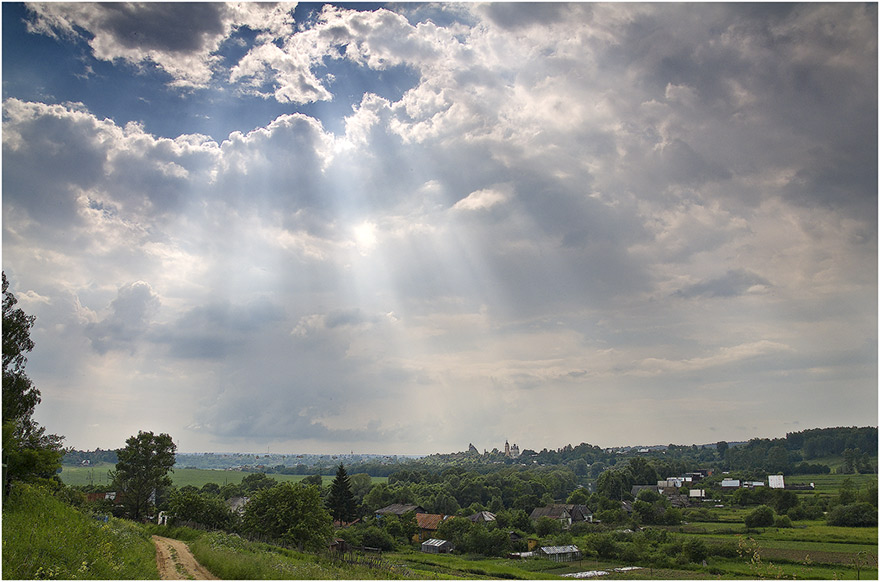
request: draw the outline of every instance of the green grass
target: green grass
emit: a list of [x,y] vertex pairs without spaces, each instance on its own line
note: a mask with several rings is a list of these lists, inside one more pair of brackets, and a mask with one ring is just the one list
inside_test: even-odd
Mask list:
[[300,579],[305,580],[328,579],[401,579],[405,577],[405,571],[389,568],[373,568],[336,562],[316,555],[302,553],[261,543],[250,542],[235,535],[214,532],[203,535],[188,545],[198,561],[215,575],[223,579],[248,580],[261,580],[276,579],[283,580]]
[[[180,487],[190,485],[200,488],[208,483],[215,483],[222,486],[228,483],[237,484],[241,482],[244,477],[253,473],[238,471],[177,468],[170,475],[175,486]],[[102,464],[90,467],[63,467],[59,478],[66,484],[72,486],[83,486],[93,484],[110,485],[108,472],[116,466],[112,464]],[[296,483],[309,475],[303,475],[268,474],[268,476],[280,482],[291,481]],[[329,485],[336,475],[325,475],[323,479],[323,486]],[[387,482],[387,477],[372,477],[372,483],[382,483]]]
[[108,524],[97,520],[60,501],[44,490],[24,485],[17,485],[12,495],[3,503],[2,540],[2,570],[4,579],[32,579],[45,578],[68,579],[158,579],[154,545],[147,533],[135,524],[110,517]]
[[863,489],[872,483],[876,483],[878,478],[877,474],[828,474],[826,475],[796,475],[785,478],[786,485],[797,484],[805,484],[814,483],[815,487],[815,491],[822,493],[837,494],[840,487],[844,480],[849,478],[853,484],[858,489]]

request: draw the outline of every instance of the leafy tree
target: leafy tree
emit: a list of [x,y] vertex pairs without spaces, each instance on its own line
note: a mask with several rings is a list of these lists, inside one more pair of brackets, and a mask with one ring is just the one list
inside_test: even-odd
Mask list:
[[744,519],[744,522],[747,528],[770,527],[774,525],[775,519],[775,514],[772,508],[765,505],[761,505],[746,515]]
[[546,516],[543,516],[537,520],[535,526],[535,532],[538,536],[543,537],[562,532],[562,525],[560,521]]
[[41,400],[39,391],[25,373],[26,355],[35,347],[29,332],[35,321],[35,316],[26,314],[22,309],[14,307],[18,301],[8,289],[8,282],[4,272],[2,276],[3,307],[2,336],[3,381],[2,386],[3,458],[5,477],[3,493],[7,494],[13,480],[51,479],[61,466],[63,437],[53,434],[47,435],[44,428],[34,421],[32,417],[36,406]]
[[455,517],[450,517],[439,524],[437,531],[437,538],[451,541],[456,548],[462,547],[465,537],[472,527],[478,527],[467,518]]
[[364,498],[372,486],[372,479],[370,475],[366,473],[358,473],[350,476],[350,480],[351,488],[354,498],[357,503],[362,503]]
[[176,446],[171,437],[164,433],[157,435],[151,432],[139,431],[137,435],[128,438],[125,447],[117,451],[118,460],[115,470],[109,473],[117,490],[122,496],[122,502],[130,519],[138,520],[147,515],[160,488],[169,486],[173,483],[167,473],[174,470]]
[[242,491],[248,493],[254,493],[261,490],[270,488],[278,484],[277,480],[263,473],[254,473],[246,476],[242,479],[240,486]]
[[370,511],[374,511],[387,506],[394,502],[394,492],[387,483],[377,483],[371,487],[369,491],[365,496],[363,502],[364,507]]
[[342,463],[338,467],[336,475],[330,487],[329,495],[327,501],[327,506],[334,521],[350,521],[355,517],[356,511],[356,507],[350,481]]
[[579,504],[584,505],[588,502],[590,495],[589,491],[585,488],[578,488],[573,491],[568,497],[569,498],[565,501],[569,504]]
[[320,490],[323,484],[323,476],[319,473],[315,474],[304,478],[299,482],[304,485],[312,485],[316,486]]
[[168,512],[176,518],[196,522],[212,528],[221,529],[227,529],[233,524],[234,514],[222,499],[216,495],[200,493],[194,488],[185,487],[169,495]]
[[384,551],[389,551],[394,550],[395,545],[393,537],[383,529],[374,525],[368,527],[363,530],[361,539],[364,546],[372,548],[377,548]]
[[331,519],[321,500],[317,487],[296,485],[285,481],[267,489],[256,492],[244,509],[242,520],[243,529],[247,532],[262,535],[303,548],[314,550],[321,549],[332,534]]
[[827,518],[827,523],[834,526],[855,527],[870,527],[877,526],[878,522],[878,510],[870,504],[861,502],[850,505],[839,505],[830,511]]
[[689,538],[682,544],[682,551],[684,555],[689,562],[700,563],[708,557],[708,548],[703,540],[696,538]]

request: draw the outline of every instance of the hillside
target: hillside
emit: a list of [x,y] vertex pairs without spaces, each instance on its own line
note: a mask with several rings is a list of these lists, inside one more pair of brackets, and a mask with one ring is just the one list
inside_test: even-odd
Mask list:
[[155,557],[155,549],[150,537],[142,528],[128,521],[111,517],[105,522],[88,515],[54,497],[43,489],[22,484],[16,486],[12,494],[3,504],[2,520],[3,536],[2,567],[3,579],[158,579]]

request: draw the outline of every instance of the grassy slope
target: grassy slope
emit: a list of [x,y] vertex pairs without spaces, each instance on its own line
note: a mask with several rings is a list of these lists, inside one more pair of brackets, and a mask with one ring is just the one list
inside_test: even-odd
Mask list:
[[189,545],[196,559],[213,573],[223,579],[252,580],[285,579],[354,579],[358,580],[371,579],[400,579],[406,576],[406,572],[388,568],[372,568],[335,562],[313,554],[302,553],[261,543],[251,542],[234,535],[215,532],[201,535]]
[[[215,483],[221,486],[227,483],[239,484],[244,477],[252,473],[237,471],[177,468],[170,474],[175,486],[180,487],[190,485],[200,488],[207,483]],[[110,481],[106,474],[116,466],[108,463],[91,467],[63,467],[60,477],[65,484],[75,486],[94,484],[107,485]],[[268,474],[269,476],[279,481],[291,481],[295,482],[304,479],[307,475]],[[328,485],[333,479],[335,475],[323,476],[323,485]],[[376,483],[387,482],[387,477],[373,477],[371,482]]]
[[129,522],[112,518],[106,524],[84,514],[56,499],[46,492],[37,488],[20,486],[3,505],[2,538],[2,570],[4,579],[60,578],[65,579],[158,579],[154,544],[144,530]]

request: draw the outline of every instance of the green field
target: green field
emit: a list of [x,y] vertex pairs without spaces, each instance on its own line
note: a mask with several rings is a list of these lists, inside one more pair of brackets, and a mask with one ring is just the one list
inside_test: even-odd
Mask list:
[[[170,475],[175,486],[179,488],[187,485],[191,485],[199,488],[208,483],[215,483],[221,486],[229,483],[234,484],[240,483],[244,477],[252,473],[239,471],[200,469],[179,468],[174,470]],[[90,467],[63,467],[59,477],[67,485],[73,486],[98,485],[109,485],[108,471],[115,467],[111,463]],[[288,481],[297,482],[309,475],[301,475],[269,474],[268,476],[280,482]],[[327,487],[336,475],[324,475],[322,484]],[[387,482],[387,477],[372,477],[372,484]]]

